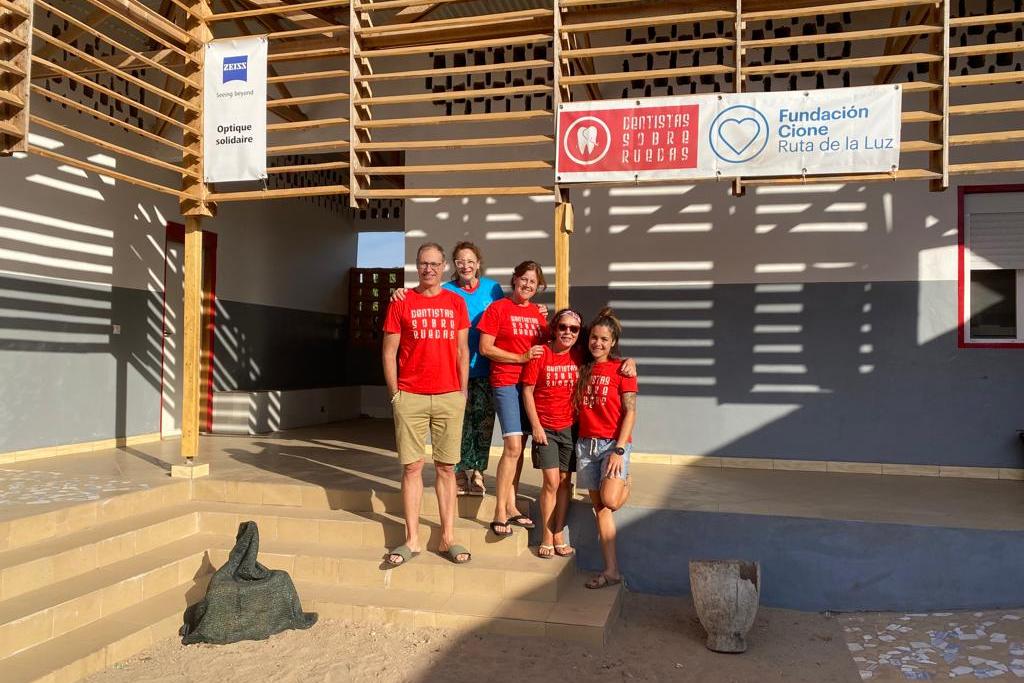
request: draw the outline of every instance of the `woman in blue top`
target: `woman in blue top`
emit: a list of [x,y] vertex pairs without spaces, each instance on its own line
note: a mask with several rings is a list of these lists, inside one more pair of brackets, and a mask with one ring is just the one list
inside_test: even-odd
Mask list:
[[489,377],[490,365],[488,359],[479,353],[480,332],[475,328],[484,311],[491,303],[504,297],[501,286],[494,280],[480,276],[482,260],[480,249],[471,242],[463,241],[455,245],[453,252],[455,270],[451,280],[442,286],[461,295],[466,303],[470,320],[469,342],[470,354],[469,387],[461,445],[461,460],[455,467],[458,494],[484,495],[485,491],[483,472],[487,467],[495,416]]

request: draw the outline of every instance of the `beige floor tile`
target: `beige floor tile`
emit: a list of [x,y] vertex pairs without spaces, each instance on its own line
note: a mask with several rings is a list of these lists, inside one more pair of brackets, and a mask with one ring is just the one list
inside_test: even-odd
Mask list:
[[364,522],[341,520],[318,520],[316,535],[320,542],[326,545],[364,545],[364,527],[380,526],[370,522]]
[[152,597],[171,589],[179,584],[179,570],[177,561],[165,566],[146,573],[143,577],[143,595],[144,599]]
[[104,617],[112,615],[126,608],[141,602],[143,595],[143,577],[133,577],[107,587],[101,591],[102,610]]
[[0,626],[0,658],[6,657],[17,652],[34,646],[52,637],[53,627],[53,616],[51,611],[44,611],[6,623]]
[[91,544],[75,548],[53,555],[53,581],[60,581],[89,572],[97,567],[97,545]]
[[769,470],[773,469],[773,462],[771,459],[751,458],[728,457],[722,459],[722,467],[726,468],[747,469],[764,469]]
[[316,543],[320,542],[320,534],[321,522],[314,519],[292,518],[282,516],[277,521],[277,532],[279,537],[283,540]]
[[10,520],[9,532],[9,546],[13,548],[20,547],[53,537],[56,530],[56,516],[52,513],[47,513]]
[[274,484],[263,485],[262,496],[263,505],[301,506],[303,500],[302,491],[302,487],[298,485]]
[[0,573],[0,598],[5,599],[44,587],[53,581],[54,574],[52,557],[45,557],[39,559],[3,569]]
[[105,648],[79,658],[52,674],[54,683],[76,683],[82,679],[94,673],[101,671],[106,668],[106,655]]
[[227,482],[222,480],[205,478],[192,481],[193,491],[193,497],[197,500],[216,502],[222,502],[226,500],[226,494]]
[[546,624],[541,621],[527,621],[505,618],[493,618],[487,627],[489,632],[505,636],[528,637],[542,638],[546,636]]
[[506,572],[504,596],[507,599],[522,600],[553,601],[557,600],[557,580],[555,576],[547,574],[510,571]]
[[600,627],[575,625],[554,623],[547,623],[545,626],[545,633],[548,638],[584,643],[596,647],[602,646],[604,642],[604,629]]
[[52,612],[53,626],[53,637],[56,637],[102,618],[102,595],[98,592],[93,592],[79,597],[53,608]]
[[999,468],[975,467],[963,467],[941,466],[939,476],[944,477],[980,479],[999,479]]
[[806,471],[827,472],[827,462],[815,460],[801,460],[773,459],[773,469],[781,471]]
[[153,643],[152,633],[148,627],[139,627],[138,631],[117,640],[106,647],[106,664],[108,667],[126,659],[151,646]]

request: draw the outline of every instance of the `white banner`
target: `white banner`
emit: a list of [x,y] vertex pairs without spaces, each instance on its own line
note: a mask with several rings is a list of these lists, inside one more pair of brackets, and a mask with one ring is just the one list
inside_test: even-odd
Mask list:
[[686,178],[784,176],[894,172],[899,166],[902,88],[890,85],[802,91],[729,94],[565,103],[559,107],[556,178],[559,183],[650,180]]
[[266,136],[266,93],[268,41],[265,35],[212,41],[206,45],[204,72],[204,181],[209,182],[248,181],[267,179]]

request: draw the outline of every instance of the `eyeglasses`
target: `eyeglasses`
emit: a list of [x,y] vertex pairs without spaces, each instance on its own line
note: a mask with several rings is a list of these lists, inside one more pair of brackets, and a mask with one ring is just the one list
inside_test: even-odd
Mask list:
[[578,334],[580,330],[580,326],[576,325],[560,324],[556,325],[559,332],[569,332],[573,334]]
[[478,265],[478,262],[473,260],[457,260],[454,262],[457,267],[463,268],[461,267],[470,267]]
[[417,266],[419,270],[427,270],[427,269],[436,271],[441,269],[444,264],[443,262],[418,262]]

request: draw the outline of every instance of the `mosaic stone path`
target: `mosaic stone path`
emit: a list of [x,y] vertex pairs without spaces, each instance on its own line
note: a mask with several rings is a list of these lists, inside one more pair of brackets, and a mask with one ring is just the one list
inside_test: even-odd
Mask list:
[[848,614],[840,617],[849,651],[863,680],[878,681],[906,681],[962,679],[992,679],[1013,680],[1024,679],[1024,610],[997,610],[993,611],[913,613],[898,614],[886,613]]
[[10,505],[41,504],[61,502],[78,502],[96,500],[114,493],[130,492],[150,488],[148,484],[126,481],[98,475],[69,475],[65,473],[0,469],[0,505]]

